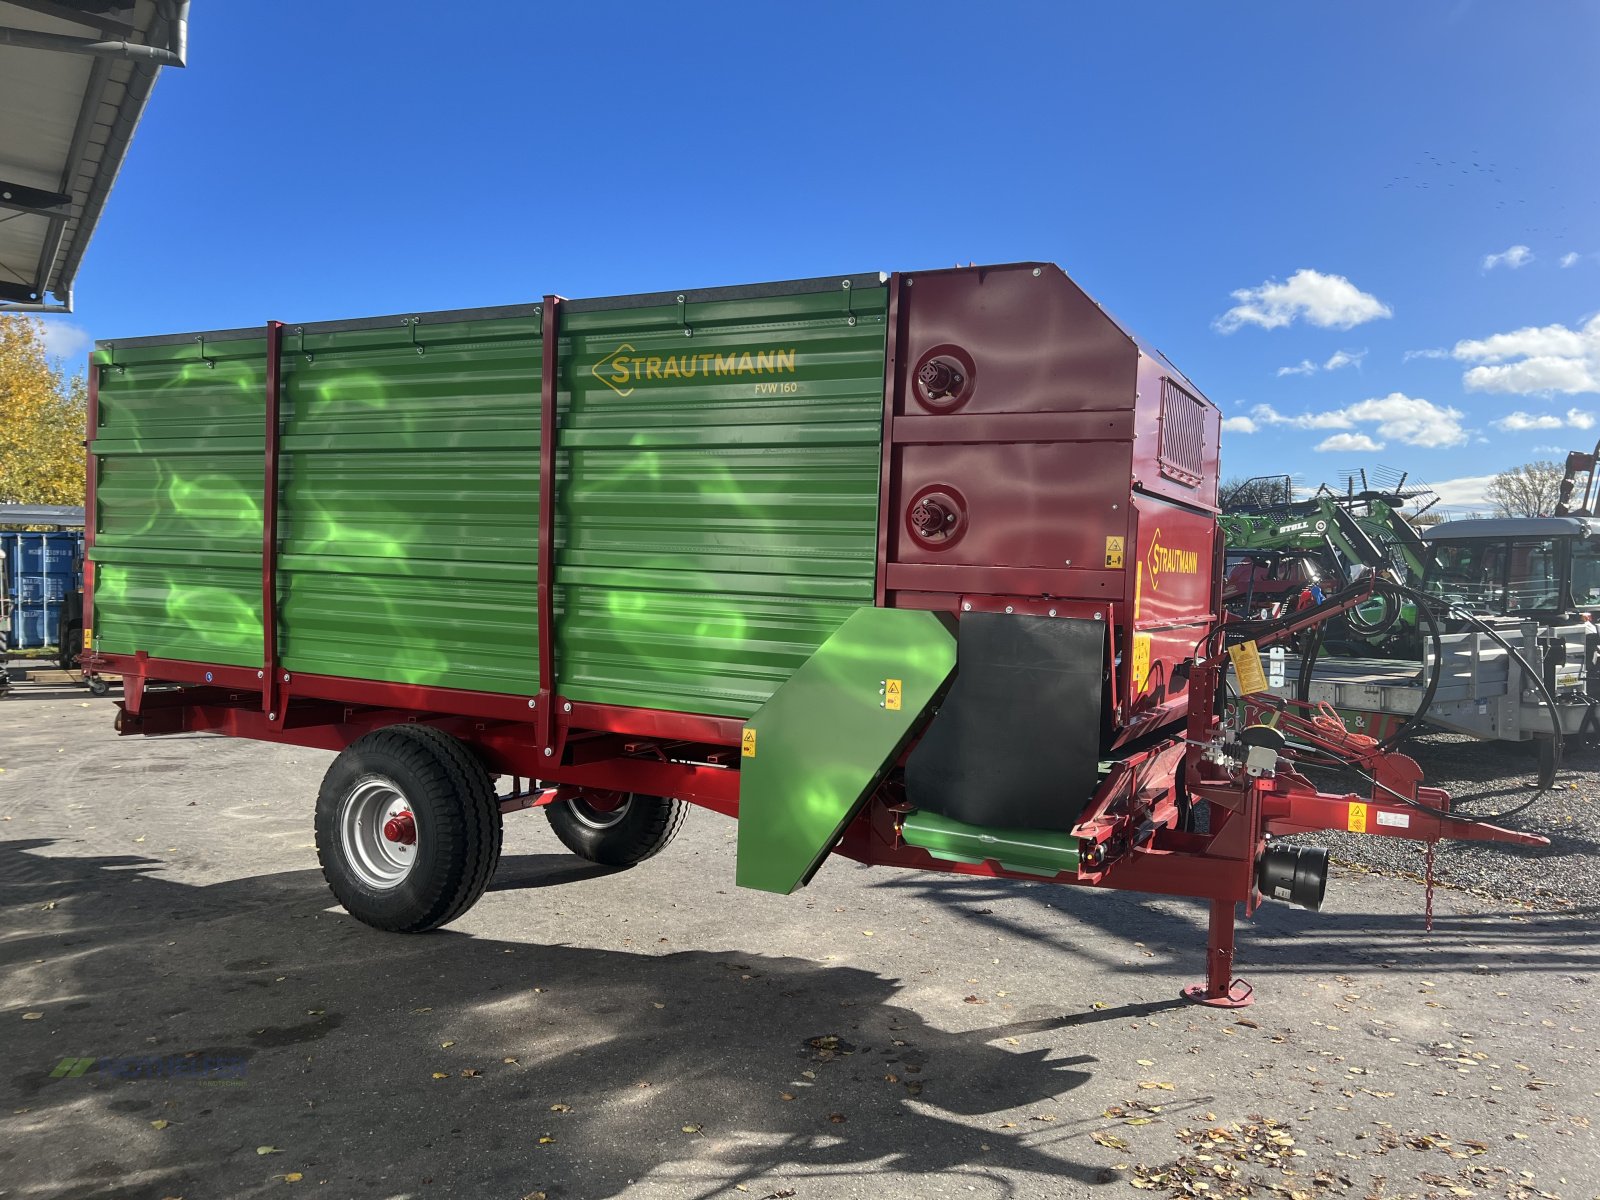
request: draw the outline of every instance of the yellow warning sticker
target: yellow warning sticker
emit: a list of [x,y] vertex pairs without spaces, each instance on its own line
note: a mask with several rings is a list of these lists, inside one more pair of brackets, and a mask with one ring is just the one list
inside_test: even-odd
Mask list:
[[1364,833],[1367,829],[1368,805],[1363,803],[1352,803],[1348,805],[1347,826],[1347,831],[1360,833]]
[[1105,567],[1119,569],[1123,567],[1124,561],[1124,549],[1125,539],[1121,536],[1107,536],[1105,540]]
[[84,627],[82,634],[82,645],[83,649],[87,650],[92,648],[92,641],[93,637],[92,628],[88,627]]
[[756,757],[757,731],[753,728],[747,727],[742,730],[741,751],[742,757],[751,758]]
[[1131,662],[1134,690],[1135,694],[1142,692],[1146,685],[1150,669],[1152,636],[1148,634],[1140,634],[1136,633],[1134,637]]
[[898,711],[902,708],[903,687],[901,679],[885,679],[884,684],[884,706],[887,710]]
[[1268,684],[1262,666],[1259,652],[1256,643],[1252,640],[1230,647],[1228,652],[1237,678],[1239,692],[1246,695],[1267,690]]

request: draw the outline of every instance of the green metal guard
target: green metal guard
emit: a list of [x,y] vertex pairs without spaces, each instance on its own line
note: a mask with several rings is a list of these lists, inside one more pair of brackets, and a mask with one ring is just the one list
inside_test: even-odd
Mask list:
[[861,608],[846,620],[775,693],[744,727],[741,767],[737,870],[738,885],[783,894],[791,893],[811,877],[897,756],[955,669],[957,641],[944,616],[923,611]]

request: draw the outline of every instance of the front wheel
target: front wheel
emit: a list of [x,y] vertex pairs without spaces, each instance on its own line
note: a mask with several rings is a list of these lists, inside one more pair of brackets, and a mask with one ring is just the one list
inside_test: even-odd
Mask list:
[[427,725],[399,725],[368,733],[343,751],[326,774],[316,804],[316,844],[325,879],[340,904],[356,919],[385,931],[418,932],[437,928],[460,916],[482,896],[499,859],[502,835],[500,806],[485,768],[461,741]]
[[682,824],[687,808],[679,800],[633,793],[587,791],[574,798],[546,805],[546,817],[559,840],[572,852],[594,863],[626,868],[653,856],[671,841]]

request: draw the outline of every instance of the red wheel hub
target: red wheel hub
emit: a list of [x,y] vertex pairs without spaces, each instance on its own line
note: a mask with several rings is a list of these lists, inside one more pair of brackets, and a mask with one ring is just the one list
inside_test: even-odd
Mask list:
[[384,835],[388,840],[404,845],[414,845],[416,841],[416,830],[413,814],[409,811],[402,811],[389,818],[383,829]]
[[578,798],[591,810],[598,813],[609,813],[619,809],[628,801],[628,794],[622,791],[608,790],[584,790]]

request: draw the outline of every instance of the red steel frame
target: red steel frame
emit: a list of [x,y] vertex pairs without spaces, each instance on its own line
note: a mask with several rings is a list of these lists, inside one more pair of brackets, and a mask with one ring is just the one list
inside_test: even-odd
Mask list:
[[[411,721],[432,724],[470,743],[492,772],[557,785],[503,802],[506,811],[590,791],[674,796],[733,817],[739,814],[739,718],[567,701],[558,694],[553,621],[561,297],[549,294],[543,301],[537,592],[538,678],[535,695],[515,695],[284,672],[278,663],[276,586],[281,322],[268,322],[263,527],[263,667],[259,669],[85,651],[87,669],[123,675],[125,696],[116,726],[123,735],[205,731],[340,751],[372,729]],[[1379,779],[1371,797],[1322,795],[1289,765],[1254,779],[1203,758],[1221,723],[1211,708],[1222,666],[1208,639],[1187,688],[1188,727],[1122,755],[1091,799],[1074,830],[1084,850],[1079,871],[1057,875],[1056,882],[1202,898],[1211,902],[1206,984],[1189,990],[1190,998],[1222,1006],[1249,1003],[1249,988],[1232,977],[1234,916],[1239,902],[1250,912],[1260,901],[1254,872],[1268,835],[1352,826],[1351,806],[1362,805],[1367,832],[1432,841],[1444,836],[1538,844],[1544,839],[1451,818],[1445,793],[1419,786],[1420,772],[1411,760],[1357,745],[1357,756]],[[1114,630],[1129,622],[1125,579],[1108,580],[1104,598],[1051,599],[1098,574],[1081,570],[893,564],[890,531],[899,511],[891,460],[897,441],[921,442],[917,427],[935,418],[899,417],[908,438],[894,438],[903,285],[898,274],[890,279],[876,603],[883,605],[901,587],[919,590],[904,599],[911,605],[1101,618]],[[898,825],[905,808],[882,794],[867,803],[835,849],[860,862],[989,877],[1036,879],[998,865],[946,862],[904,842]],[[85,542],[93,548],[97,462],[92,442],[99,425],[97,366],[89,379]],[[1009,418],[1019,433],[1057,441],[1074,437],[1080,414],[1040,414]],[[1182,830],[1182,804],[1207,800],[1213,813],[1211,833]],[[985,439],[969,418],[946,417],[936,440]],[[92,629],[92,563],[85,559],[85,626]],[[1213,601],[1220,601],[1220,553],[1210,583]],[[1326,606],[1298,619],[1305,625],[1334,614]],[[1333,738],[1323,747],[1350,751],[1349,740]],[[151,682],[186,685],[180,690],[147,688]],[[1346,593],[1340,611],[1365,597]]]

